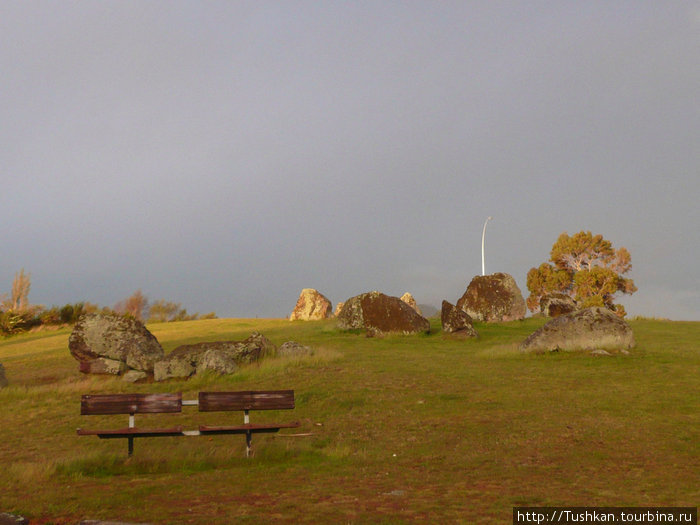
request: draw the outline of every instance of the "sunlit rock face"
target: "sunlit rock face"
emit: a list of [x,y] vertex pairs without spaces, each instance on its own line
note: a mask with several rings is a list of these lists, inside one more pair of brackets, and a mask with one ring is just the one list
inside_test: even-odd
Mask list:
[[291,320],[318,320],[328,318],[332,316],[332,304],[325,296],[316,290],[311,288],[304,288],[301,292],[295,307],[289,318]]
[[412,295],[411,293],[407,292],[400,297],[401,300],[413,308],[419,315],[423,315],[415,299]]

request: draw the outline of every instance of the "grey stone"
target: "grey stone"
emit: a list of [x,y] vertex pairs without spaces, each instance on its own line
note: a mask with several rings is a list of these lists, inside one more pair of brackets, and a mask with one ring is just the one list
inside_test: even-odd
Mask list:
[[519,346],[522,351],[538,353],[561,350],[566,351],[591,351],[600,349],[609,352],[618,352],[627,351],[635,345],[634,337],[630,326],[612,311],[601,307],[593,307],[580,310],[554,318],[532,334]]
[[211,371],[220,374],[232,374],[238,369],[238,365],[232,355],[220,349],[210,349],[201,354],[196,370],[197,374],[206,371]]
[[75,326],[69,338],[69,349],[74,358],[81,362],[93,360],[99,358],[106,358],[124,362],[130,368],[149,372],[153,371],[154,363],[164,358],[164,352],[157,340],[146,328],[142,323],[135,319],[113,314],[89,314],[82,317]]
[[184,379],[188,378],[195,373],[196,369],[191,360],[184,356],[175,356],[175,357],[160,361],[155,363],[153,372],[155,381],[163,381],[169,379]]
[[493,322],[502,322],[524,319],[526,312],[526,304],[521,292],[514,279],[511,275],[504,273],[496,273],[491,275],[474,277],[463,295],[458,301],[456,306],[469,314],[472,319],[480,321]]
[[30,523],[28,519],[18,515],[7,513],[2,512],[0,515],[0,525],[27,525]]
[[255,362],[265,357],[270,357],[275,355],[276,351],[276,347],[269,339],[255,330],[248,338],[238,343],[234,354],[234,358],[238,364],[242,364]]
[[281,357],[293,357],[313,355],[314,352],[312,348],[301,344],[295,341],[289,341],[282,344],[277,350],[277,355]]
[[144,380],[148,378],[148,374],[146,372],[135,370],[130,370],[123,375],[123,381],[131,383],[135,383]]
[[405,334],[426,333],[430,331],[430,325],[429,321],[416,312],[413,308],[398,298],[386,295],[377,291],[372,291],[351,298],[347,300],[338,315],[338,326],[342,329],[365,329],[369,335],[377,335],[383,333],[401,333]]
[[447,333],[467,337],[477,337],[478,335],[473,326],[472,318],[466,312],[445,300],[442,303],[441,318],[442,330]]

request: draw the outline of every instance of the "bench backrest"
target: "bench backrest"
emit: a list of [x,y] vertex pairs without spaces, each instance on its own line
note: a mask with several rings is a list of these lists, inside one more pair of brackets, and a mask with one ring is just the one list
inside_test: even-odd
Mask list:
[[144,413],[176,413],[182,411],[182,393],[167,393],[165,394],[116,394],[82,395],[81,400],[81,415],[129,414]]
[[200,412],[223,411],[271,410],[292,409],[295,407],[293,390],[279,390],[277,391],[250,391],[228,392],[200,392],[198,403]]

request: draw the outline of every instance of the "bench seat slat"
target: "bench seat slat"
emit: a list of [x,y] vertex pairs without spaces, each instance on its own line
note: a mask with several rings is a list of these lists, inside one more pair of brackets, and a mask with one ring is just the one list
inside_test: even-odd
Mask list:
[[81,429],[76,430],[78,435],[96,435],[100,437],[142,437],[153,436],[176,435],[181,435],[184,429],[183,425],[177,425],[177,426],[166,428],[147,428],[129,427],[118,429],[105,429],[101,430]]
[[282,428],[296,428],[300,426],[300,422],[293,422],[289,423],[252,423],[236,425],[200,425],[199,429],[201,433],[241,433],[241,434],[249,432],[255,433],[260,432],[276,432]]
[[276,391],[250,391],[228,392],[199,392],[199,412],[222,411],[251,410],[271,410],[294,409],[294,390],[278,390]]

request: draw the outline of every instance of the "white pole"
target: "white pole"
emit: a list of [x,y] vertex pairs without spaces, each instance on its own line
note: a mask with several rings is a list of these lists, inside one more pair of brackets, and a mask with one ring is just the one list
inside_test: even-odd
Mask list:
[[486,226],[489,220],[492,220],[492,217],[489,216],[486,220],[484,224],[482,235],[482,276],[486,275],[485,274],[485,236]]

